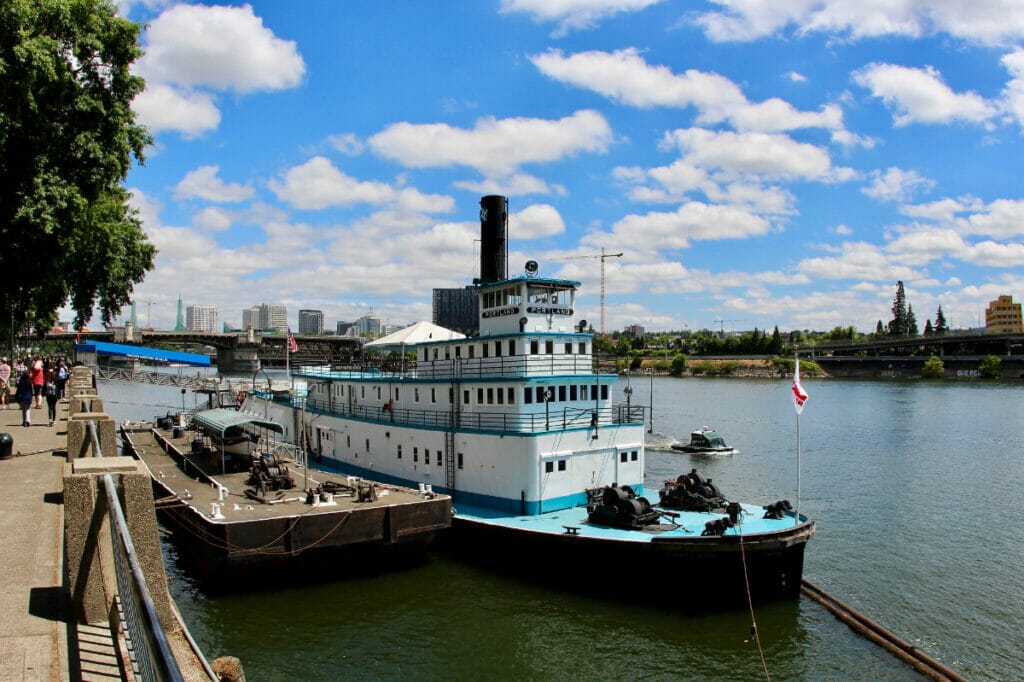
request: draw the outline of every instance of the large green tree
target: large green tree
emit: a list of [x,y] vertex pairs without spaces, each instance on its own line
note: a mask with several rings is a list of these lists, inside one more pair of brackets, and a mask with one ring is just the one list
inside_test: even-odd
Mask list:
[[893,301],[892,308],[893,317],[888,326],[888,333],[893,336],[904,336],[908,334],[907,304],[903,282],[898,280],[896,295]]
[[97,308],[108,323],[130,299],[134,287],[152,267],[155,253],[122,184],[134,161],[143,162],[145,147],[152,141],[144,127],[136,123],[130,102],[144,89],[144,81],[129,70],[141,54],[139,25],[118,16],[114,4],[106,0],[1,0],[0,9],[0,263],[4,282],[0,290],[0,329],[30,325],[41,332],[52,328],[58,309],[69,302],[76,315],[76,327],[90,320]]

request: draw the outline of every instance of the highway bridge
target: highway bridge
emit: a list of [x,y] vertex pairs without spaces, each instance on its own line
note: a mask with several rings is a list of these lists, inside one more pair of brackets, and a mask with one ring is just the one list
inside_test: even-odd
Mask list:
[[1024,354],[1024,334],[989,334],[981,332],[958,332],[940,335],[907,337],[873,336],[858,340],[847,340],[820,342],[799,346],[797,351],[800,355],[813,358],[820,356],[842,357],[851,356],[871,357],[878,356],[937,355],[941,357],[969,355],[973,356],[986,355],[1007,356]]
[[[217,366],[221,371],[252,372],[267,366],[284,367],[286,359],[287,335],[278,334],[183,332],[152,330],[130,330],[116,328],[112,330],[71,333],[50,333],[46,338],[74,343],[83,343],[87,340],[146,346],[185,348],[192,351],[215,352]],[[350,337],[311,335],[293,335],[299,350],[290,354],[290,362],[294,364],[346,364],[360,354],[362,340]]]

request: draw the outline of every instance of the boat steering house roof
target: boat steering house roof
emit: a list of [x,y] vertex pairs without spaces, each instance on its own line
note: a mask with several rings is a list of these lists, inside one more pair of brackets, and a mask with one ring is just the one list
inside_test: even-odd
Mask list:
[[193,415],[193,420],[203,427],[215,432],[222,434],[232,427],[251,423],[263,428],[280,433],[283,432],[283,427],[276,422],[240,411],[224,408],[217,408],[209,410],[198,412]]

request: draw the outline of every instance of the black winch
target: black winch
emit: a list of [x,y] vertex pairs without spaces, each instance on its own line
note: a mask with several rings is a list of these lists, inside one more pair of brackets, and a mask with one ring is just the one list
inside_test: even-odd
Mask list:
[[634,490],[629,486],[620,487],[615,484],[602,488],[588,490],[588,518],[591,523],[628,529],[634,529],[659,522],[660,513],[654,509],[645,497],[637,497]]
[[692,469],[689,474],[680,475],[677,479],[667,479],[663,487],[659,492],[661,506],[669,508],[687,511],[709,511],[727,506],[728,502],[710,478],[706,480],[697,473],[696,469]]

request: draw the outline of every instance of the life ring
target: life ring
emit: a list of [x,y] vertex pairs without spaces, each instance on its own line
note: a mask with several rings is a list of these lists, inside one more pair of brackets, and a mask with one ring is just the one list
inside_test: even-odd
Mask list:
[[392,411],[392,401],[389,400],[388,402],[384,403],[382,407],[382,411]]

